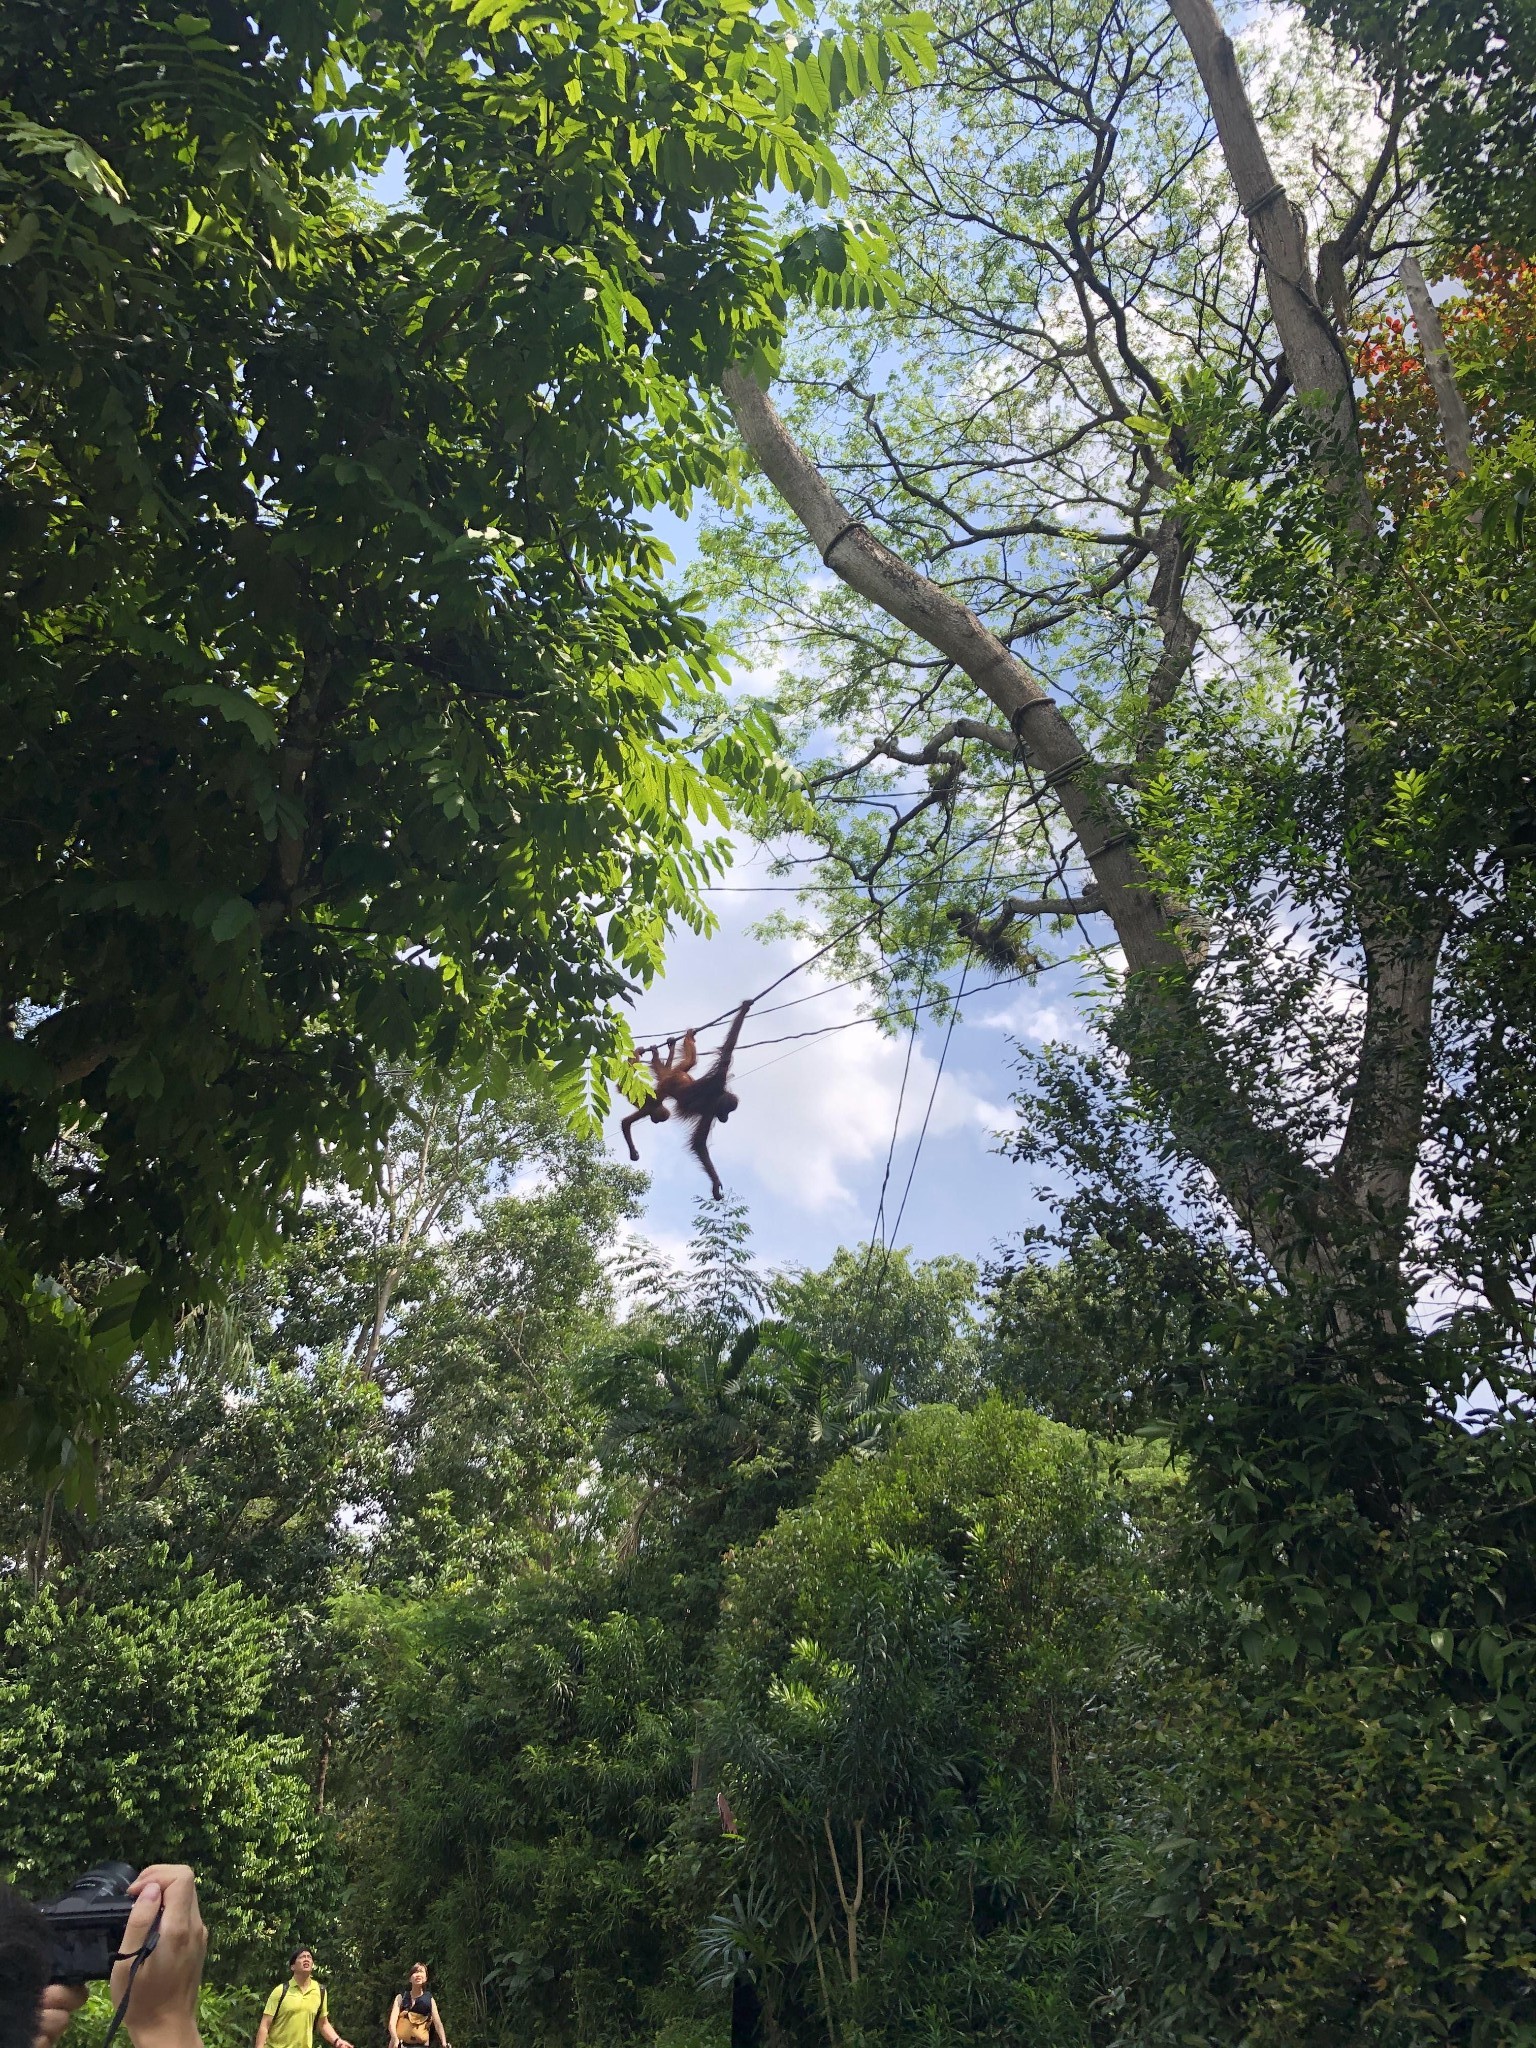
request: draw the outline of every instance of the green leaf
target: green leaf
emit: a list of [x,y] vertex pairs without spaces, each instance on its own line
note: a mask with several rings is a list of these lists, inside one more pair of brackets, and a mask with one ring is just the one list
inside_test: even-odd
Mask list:
[[53,1066],[37,1049],[25,1041],[0,1033],[0,1087],[16,1094],[44,1097],[54,1090],[56,1082]]
[[246,934],[256,926],[259,917],[255,908],[245,897],[231,896],[224,901],[210,922],[210,934],[216,941],[227,942]]
[[189,683],[175,685],[164,692],[165,701],[216,710],[226,720],[243,726],[263,749],[272,749],[278,744],[279,734],[271,714],[252,697],[221,685]]

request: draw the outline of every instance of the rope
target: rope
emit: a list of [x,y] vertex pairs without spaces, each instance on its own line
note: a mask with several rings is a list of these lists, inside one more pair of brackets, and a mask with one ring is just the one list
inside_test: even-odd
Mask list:
[[1246,205],[1241,206],[1241,212],[1246,219],[1251,221],[1277,199],[1284,196],[1285,187],[1277,182],[1272,184]]
[[854,532],[865,530],[863,521],[850,518],[834,534],[820,552],[824,565],[830,568],[832,556],[840,544]]
[[[897,1009],[873,1013],[802,1031],[750,1042],[737,1048],[743,1052],[791,1042],[822,1037],[867,1024],[889,1022],[893,1017],[925,1010],[950,999],[941,994]],[[1027,974],[1003,977],[970,991],[979,994],[1015,985],[1030,978]],[[962,976],[962,987],[955,997],[956,1002],[964,992]]]
[[[965,984],[975,953],[974,941],[968,948],[936,1068],[935,1077],[916,1142],[908,1175],[892,1232],[893,1237],[898,1237],[944,1070],[958,1015],[958,1006],[966,991]],[[982,892],[984,896],[989,893],[1016,775],[1013,775],[1000,810],[998,831],[991,853]],[[1011,985],[1029,977],[1023,974],[987,986]]]
[[114,2011],[101,2048],[109,2048],[123,2026],[138,1973],[144,1962],[158,1946],[164,1909],[163,1903],[145,1939],[136,1950],[119,1952],[111,1958],[114,1962],[128,1961],[130,1966],[124,1992]]
[[[889,1248],[884,1232],[885,1205],[918,1029],[918,1016],[933,957],[938,925],[939,897],[951,850],[954,810],[952,805],[947,807],[943,847],[935,880],[934,901],[917,998],[913,1005],[903,1070],[877,1205],[855,1303],[855,1326],[861,1346],[867,1332],[869,1311],[877,1303],[889,1264]],[[873,1262],[876,1232],[880,1233],[882,1264],[872,1299],[866,1308],[868,1274]]]
[[[766,996],[799,973],[812,966],[846,940],[855,936],[930,877],[936,871],[930,870],[919,875],[896,891],[888,901],[877,905],[855,923],[837,933],[824,945],[805,959],[794,964],[754,996],[748,999],[749,1007],[755,1007]],[[698,1036],[735,1016],[739,1003],[700,1025],[688,1027]],[[647,1042],[684,1036],[684,1030],[635,1032],[631,1029],[637,1045],[642,1038]],[[944,861],[937,871],[941,878]]]

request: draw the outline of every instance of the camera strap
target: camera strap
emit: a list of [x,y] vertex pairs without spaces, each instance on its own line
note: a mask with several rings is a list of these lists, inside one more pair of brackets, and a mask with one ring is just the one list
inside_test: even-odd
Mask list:
[[145,1939],[136,1950],[120,1952],[113,1957],[113,1962],[128,1961],[130,1966],[124,1993],[116,2008],[103,2040],[101,2048],[110,2048],[124,2021],[135,1981],[140,1967],[158,1945],[163,1909],[163,1905]]

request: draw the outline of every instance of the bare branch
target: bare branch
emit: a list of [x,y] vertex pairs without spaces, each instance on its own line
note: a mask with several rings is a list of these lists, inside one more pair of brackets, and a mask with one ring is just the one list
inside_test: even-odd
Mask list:
[[920,748],[904,748],[894,739],[885,741],[873,748],[852,767],[859,769],[869,766],[877,759],[886,758],[907,765],[929,765],[952,758],[942,752],[957,739],[976,741],[1008,757],[1019,752],[1019,744],[1013,733],[979,720],[960,718],[949,721]]
[[800,520],[822,559],[842,580],[953,661],[1003,713],[1031,763],[1057,795],[1104,897],[1131,969],[1180,970],[1185,963],[1175,930],[1134,851],[1127,821],[1108,799],[1078,734],[1033,674],[968,608],[902,560],[853,519],[793,439],[763,390],[737,366],[730,367],[722,379],[724,394],[746,442],[781,496]]
[[1332,305],[1334,316],[1341,326],[1349,322],[1350,296],[1346,265],[1359,259],[1363,240],[1368,236],[1373,214],[1387,171],[1395,165],[1402,124],[1401,94],[1396,94],[1381,151],[1363,190],[1356,197],[1351,213],[1336,235],[1321,245],[1318,254],[1318,287],[1321,303]]
[[1419,264],[1411,253],[1403,257],[1398,271],[1421,342],[1426,367],[1440,419],[1449,475],[1453,483],[1468,474],[1471,464],[1471,427],[1468,411],[1457,386],[1440,317]]
[[1100,892],[1091,885],[1076,896],[1041,897],[1033,898],[1009,897],[1000,906],[1000,911],[1015,919],[1029,919],[1045,917],[1084,916],[1103,912],[1105,907]]

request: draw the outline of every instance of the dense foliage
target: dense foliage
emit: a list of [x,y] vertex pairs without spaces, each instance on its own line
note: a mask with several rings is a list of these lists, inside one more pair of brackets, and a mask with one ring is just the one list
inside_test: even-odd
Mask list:
[[704,1929],[702,1952],[719,1979],[748,1967],[773,2024],[795,2039],[942,2039],[1087,2041],[1104,1958],[1081,1865],[1084,1808],[1092,1805],[1094,1725],[1124,1606],[1134,1587],[1121,1502],[1085,1439],[992,1399],[967,1416],[943,1406],[906,1417],[882,1456],[838,1465],[806,1507],[786,1516],[741,1562],[728,1592],[705,1742],[735,1823],[726,1868],[732,1897]]
[[162,1544],[132,1562],[146,1589],[126,1595],[107,1557],[63,1590],[0,1586],[0,1772],[0,1862],[40,1897],[64,1888],[109,1851],[134,1863],[184,1859],[205,1873],[210,1921],[226,1969],[302,1922],[335,1911],[336,1887],[328,1877],[301,1739],[282,1733],[274,1713],[274,1673],[282,1647],[270,1610],[234,1585],[190,1575]]

